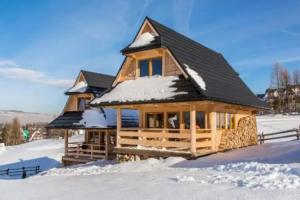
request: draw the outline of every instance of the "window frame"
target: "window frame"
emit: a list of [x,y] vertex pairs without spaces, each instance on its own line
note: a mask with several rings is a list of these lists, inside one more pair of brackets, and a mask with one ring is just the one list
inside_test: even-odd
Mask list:
[[[146,128],[152,128],[156,129],[154,128],[163,129],[165,127],[164,120],[165,122],[164,117],[164,112],[145,112],[145,124]],[[153,115],[154,121],[154,127],[149,127],[148,119],[148,115]],[[157,115],[162,115],[161,127],[156,127],[156,124],[155,124],[157,117]]]
[[[173,112],[169,111],[171,112],[166,112],[166,119],[167,117],[166,121],[167,125],[166,123],[166,128],[168,129],[180,129],[180,121],[181,123],[180,115],[180,111],[176,112]],[[178,127],[176,127],[176,123],[174,128],[173,127],[169,127],[169,123],[168,118],[169,120],[169,115],[177,115],[178,119],[177,118],[178,125],[177,123]]]
[[[89,104],[87,103],[92,99],[89,97],[77,97],[77,111],[78,111],[83,111],[87,109]],[[82,100],[86,100],[84,101],[85,105],[84,103],[84,109],[82,110],[80,108],[80,101]]]
[[[148,77],[154,76],[156,75],[160,76],[164,76],[164,65],[163,56],[157,56],[159,57],[155,57],[139,59],[137,60],[139,73],[138,76],[139,77],[147,77],[145,76],[141,76],[141,62],[143,61],[147,61],[148,65]],[[161,75],[157,74],[153,75],[153,60],[158,60],[160,59],[161,61]]]

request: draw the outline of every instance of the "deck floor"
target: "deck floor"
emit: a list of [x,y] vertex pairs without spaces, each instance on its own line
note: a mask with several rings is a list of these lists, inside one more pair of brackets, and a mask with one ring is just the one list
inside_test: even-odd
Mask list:
[[192,155],[190,152],[178,151],[171,151],[165,150],[167,151],[161,150],[143,149],[139,149],[124,147],[117,147],[115,148],[114,149],[114,153],[119,154],[129,154],[145,156],[154,157],[161,157],[165,158],[170,157],[183,157],[189,159],[195,158],[212,154],[215,153],[211,150],[202,150],[197,152],[196,155]]

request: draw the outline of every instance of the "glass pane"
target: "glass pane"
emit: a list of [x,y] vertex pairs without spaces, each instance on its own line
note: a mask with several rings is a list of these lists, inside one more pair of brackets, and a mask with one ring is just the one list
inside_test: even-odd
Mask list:
[[142,60],[139,62],[140,70],[140,77],[149,76],[149,69],[148,71],[149,61],[147,60]]
[[196,112],[196,128],[198,129],[203,128],[201,129],[205,128],[205,112]]
[[167,116],[167,127],[173,129],[171,128],[178,129],[179,129],[179,113],[168,113]]
[[183,121],[184,119],[185,129],[190,129],[190,112],[184,112],[183,115],[184,118]]
[[162,75],[162,59],[160,58],[156,58],[158,59],[153,59],[152,62],[152,75]]
[[84,111],[85,110],[86,100],[87,99],[82,98],[78,98],[78,111]]
[[147,114],[147,128],[154,128],[155,127],[154,120],[154,115],[152,114]]
[[163,128],[163,113],[159,113],[149,114],[150,113],[146,114],[146,120],[147,120],[146,122],[147,128]]
[[156,114],[155,124],[155,128],[163,128],[163,113],[159,114]]

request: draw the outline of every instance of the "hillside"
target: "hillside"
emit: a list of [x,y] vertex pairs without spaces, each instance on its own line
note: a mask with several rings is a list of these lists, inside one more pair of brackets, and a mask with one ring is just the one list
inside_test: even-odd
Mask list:
[[20,121],[22,124],[31,123],[36,122],[34,123],[40,122],[47,123],[54,119],[56,115],[44,113],[39,113],[27,112],[12,110],[0,110],[0,124],[11,122],[14,117],[17,117]]

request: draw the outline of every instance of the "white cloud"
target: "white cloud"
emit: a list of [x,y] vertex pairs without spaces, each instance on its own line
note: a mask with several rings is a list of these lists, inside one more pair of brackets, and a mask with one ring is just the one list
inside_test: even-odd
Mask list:
[[47,85],[59,87],[69,87],[73,84],[73,80],[67,79],[60,79],[48,76],[42,72],[24,68],[18,65],[14,62],[9,60],[0,60],[0,76],[1,76],[9,78],[21,80],[34,82],[41,83]]
[[189,33],[190,20],[193,10],[194,0],[188,0],[190,1],[184,0],[176,0],[172,2],[172,14],[174,22],[174,24],[176,28],[180,32],[187,34]]
[[300,36],[300,33],[288,30],[284,29],[280,29],[277,31],[288,34],[289,35],[296,36]]

